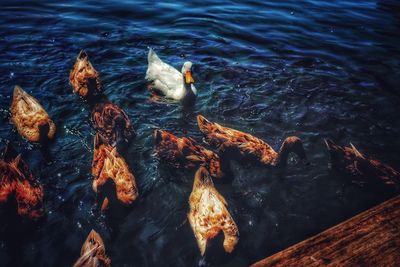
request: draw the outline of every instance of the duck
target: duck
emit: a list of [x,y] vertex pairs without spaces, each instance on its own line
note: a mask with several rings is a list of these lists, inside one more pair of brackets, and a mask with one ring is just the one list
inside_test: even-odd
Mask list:
[[153,93],[160,94],[169,99],[170,99],[182,102],[184,105],[191,104],[195,101],[197,95],[197,91],[194,85],[194,80],[192,76],[192,62],[188,61],[185,61],[180,72],[169,64],[163,62],[150,47],[148,55],[148,67],[145,78],[150,84],[149,88]]
[[195,174],[193,186],[189,199],[190,210],[188,214],[188,220],[194,233],[200,252],[201,256],[204,256],[207,246],[208,241],[214,238],[222,231],[224,235],[223,248],[228,253],[232,253],[239,240],[239,231],[237,226],[227,208],[227,203],[223,196],[218,192],[214,186],[212,179],[208,171],[204,166],[200,166]]
[[282,167],[286,166],[288,157],[291,152],[296,153],[303,162],[308,163],[301,139],[295,136],[287,137],[282,144],[280,150],[277,152],[268,144],[262,140],[249,134],[211,122],[201,115],[197,115],[197,120],[198,126],[200,130],[204,135],[206,143],[217,148],[220,155],[233,154],[230,152],[239,152],[239,157],[245,157],[252,158],[264,165],[274,167],[278,166]]
[[183,137],[180,138],[166,131],[158,129],[154,131],[155,154],[161,161],[174,168],[179,169],[181,168],[191,170],[196,169],[201,165],[202,165],[208,168],[212,176],[216,178],[222,178],[224,174],[219,156],[214,152],[198,144],[193,138]]
[[17,85],[14,89],[12,102],[10,110],[11,112],[11,121],[16,127],[19,134],[29,141],[36,143],[41,142],[45,142],[54,138],[56,130],[56,126],[38,100],[24,91],[21,87]]
[[87,53],[83,50],[81,50],[77,57],[75,62],[70,72],[69,79],[70,83],[73,88],[73,92],[84,98],[89,98],[89,97],[98,95],[102,93],[103,89],[99,74],[92,65],[90,61]]
[[139,196],[136,180],[124,158],[117,152],[117,148],[111,146],[107,142],[99,133],[96,133],[94,141],[94,151],[92,165],[92,174],[94,178],[92,185],[93,190],[97,193],[101,194],[105,194],[102,204],[101,209],[104,212],[109,206],[110,199],[107,192],[103,192],[103,186],[111,179],[115,185],[116,196],[119,203],[127,206],[133,203]]
[[400,193],[400,172],[376,159],[367,156],[360,152],[351,142],[349,146],[340,146],[330,139],[324,139],[325,144],[330,156],[330,168],[335,171],[348,175],[356,182],[367,183],[387,192],[396,194]]
[[91,115],[93,123],[95,130],[101,134],[107,141],[107,142],[113,146],[123,143],[128,143],[131,138],[135,136],[134,130],[130,120],[127,114],[117,105],[105,99],[99,101],[93,106]]
[[105,246],[103,241],[101,237],[97,232],[92,229],[89,234],[81,248],[80,256],[76,262],[74,263],[73,267],[96,267],[100,266],[105,267],[109,267],[111,264],[111,259],[107,256]]
[[0,163],[0,206],[6,205],[12,203],[16,203],[17,210],[16,214],[22,218],[30,220],[37,220],[44,216],[44,204],[43,199],[44,195],[44,191],[42,186],[39,182],[33,175],[29,169],[29,167],[23,160],[21,154],[18,154],[9,142],[8,142],[1,156]]

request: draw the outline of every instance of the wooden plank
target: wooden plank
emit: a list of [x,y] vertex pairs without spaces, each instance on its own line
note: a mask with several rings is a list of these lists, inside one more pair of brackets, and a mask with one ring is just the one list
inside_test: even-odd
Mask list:
[[397,196],[346,221],[323,232],[260,261],[250,267],[275,266],[383,266],[387,267],[392,266],[400,266],[400,196]]

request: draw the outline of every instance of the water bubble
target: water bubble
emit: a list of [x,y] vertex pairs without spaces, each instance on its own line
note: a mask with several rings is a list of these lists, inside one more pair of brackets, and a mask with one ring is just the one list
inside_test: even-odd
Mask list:
[[80,222],[79,222],[77,222],[78,229],[79,227],[81,230],[82,226]]
[[57,177],[61,177],[61,173],[57,173]]
[[292,15],[294,15],[294,12],[292,11],[289,13]]
[[10,72],[9,76],[11,80],[12,78],[13,80],[14,74],[15,76],[14,72]]
[[253,222],[251,220],[248,222],[249,226],[253,226]]

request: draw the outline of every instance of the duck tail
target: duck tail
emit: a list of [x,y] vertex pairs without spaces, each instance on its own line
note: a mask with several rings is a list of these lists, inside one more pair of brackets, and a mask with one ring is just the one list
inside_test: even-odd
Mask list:
[[194,180],[193,189],[194,189],[201,186],[213,186],[213,182],[210,176],[209,172],[206,167],[202,166],[201,165],[197,171],[196,171]]
[[13,95],[14,98],[18,98],[20,96],[24,95],[24,93],[27,93],[18,85],[17,84],[14,88]]
[[165,137],[166,132],[158,129],[156,129],[153,134],[154,140],[155,145],[157,145],[164,140],[164,135]]
[[149,63],[157,61],[161,60],[159,58],[152,48],[149,48],[148,59],[148,63],[151,64]]
[[77,57],[77,59],[81,60],[85,60],[88,59],[88,55],[84,50],[83,48],[79,53]]
[[214,124],[201,115],[198,115],[197,117],[197,121],[199,128],[201,132],[206,133],[209,131],[209,127],[213,125]]

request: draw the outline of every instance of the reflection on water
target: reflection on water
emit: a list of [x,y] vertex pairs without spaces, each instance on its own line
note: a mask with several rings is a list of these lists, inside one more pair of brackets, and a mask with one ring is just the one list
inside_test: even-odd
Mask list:
[[[1,214],[0,261],[6,265],[25,264],[29,266],[71,266],[78,256],[82,244],[92,227],[102,235],[114,266],[191,266],[211,264],[200,258],[195,239],[186,218],[194,173],[170,170],[159,164],[153,156],[152,130],[160,128],[181,136],[188,135],[200,141],[202,137],[196,125],[195,115],[202,114],[213,121],[251,133],[267,141],[277,150],[286,136],[296,135],[302,138],[312,165],[305,167],[294,160],[285,170],[266,169],[247,163],[232,162],[233,182],[215,186],[226,199],[240,231],[240,240],[234,254],[212,264],[230,266],[245,266],[337,223],[387,198],[353,184],[327,170],[328,156],[321,138],[329,137],[340,144],[354,143],[360,150],[400,169],[397,155],[400,148],[398,111],[399,93],[396,82],[399,77],[399,5],[394,1],[250,1],[245,4],[235,1],[205,1],[155,3],[151,1],[84,1],[53,2],[47,1],[2,2],[0,13],[0,87],[0,141],[11,140],[43,183],[46,191],[47,217],[36,225],[5,234],[6,224],[5,215]],[[111,225],[99,212],[91,186],[91,163],[94,131],[90,122],[90,106],[73,94],[67,77],[77,55],[82,48],[87,51],[94,66],[100,73],[107,97],[122,107],[132,120],[137,136],[126,152],[128,162],[136,177],[141,197],[131,209],[122,211]],[[150,102],[145,80],[147,48],[152,46],[162,59],[179,68],[185,59],[194,62],[194,76],[199,94],[196,105],[187,111],[176,105]],[[46,150],[22,140],[9,122],[9,108],[13,86],[18,84],[40,100],[58,126],[57,140]]]

